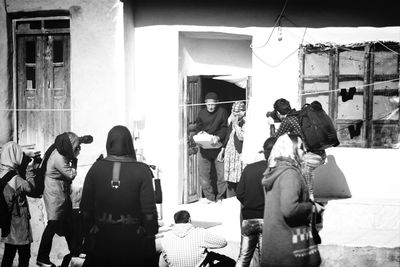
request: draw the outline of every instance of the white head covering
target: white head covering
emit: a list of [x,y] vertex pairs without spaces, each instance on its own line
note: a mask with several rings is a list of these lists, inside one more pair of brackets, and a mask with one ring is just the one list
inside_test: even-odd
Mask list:
[[23,157],[23,151],[22,149],[17,143],[13,142],[7,142],[2,148],[1,153],[0,162],[3,167],[7,167],[11,169],[17,169],[18,166],[21,165]]
[[[293,160],[298,164],[300,165],[300,160],[298,155],[296,149],[295,145],[291,139],[288,135],[289,134],[284,134],[278,138],[272,149],[268,160],[269,164],[269,167],[275,167],[277,162],[276,158],[289,158]],[[300,138],[298,138],[298,142],[302,142]]]
[[[1,166],[0,173],[0,177],[2,177],[8,172],[11,170],[15,170],[21,165],[23,158],[23,151],[22,149],[17,143],[13,142],[8,142],[2,147],[0,159]],[[17,188],[17,180],[15,175],[9,182],[8,180],[8,185],[15,189]]]

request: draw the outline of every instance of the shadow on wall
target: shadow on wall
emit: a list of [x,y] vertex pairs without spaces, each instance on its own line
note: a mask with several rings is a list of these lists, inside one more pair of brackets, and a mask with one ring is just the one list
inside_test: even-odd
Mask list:
[[352,196],[349,188],[344,174],[337,164],[334,155],[327,155],[327,163],[324,164],[318,167],[315,171],[314,191],[314,195],[317,200],[327,200],[342,199],[351,198]]

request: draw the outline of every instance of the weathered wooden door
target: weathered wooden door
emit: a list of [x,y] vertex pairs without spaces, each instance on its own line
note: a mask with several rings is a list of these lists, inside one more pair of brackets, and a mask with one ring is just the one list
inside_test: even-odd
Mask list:
[[198,158],[197,153],[189,153],[190,147],[189,142],[191,125],[192,127],[197,117],[197,115],[201,108],[201,106],[196,104],[201,103],[201,76],[187,76],[187,83],[184,102],[186,105],[184,115],[185,124],[184,128],[187,132],[187,142],[185,142],[186,146],[184,150],[185,151],[184,155],[186,164],[185,169],[184,186],[185,184],[184,202],[189,203],[197,200],[201,198],[201,193],[199,177]]
[[54,141],[55,137],[59,134],[70,130],[70,122],[71,118],[70,105],[70,38],[69,33],[37,34],[39,31],[31,31],[35,34],[30,34],[29,28],[24,26],[16,33],[17,75],[17,118],[18,142],[25,145],[30,144],[34,144],[36,149],[44,152]]

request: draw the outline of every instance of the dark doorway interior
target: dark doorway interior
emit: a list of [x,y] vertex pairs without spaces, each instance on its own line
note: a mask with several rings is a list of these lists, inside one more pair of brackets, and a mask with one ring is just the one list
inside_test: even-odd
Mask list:
[[[202,77],[201,81],[202,83],[201,98],[203,102],[205,95],[209,92],[213,92],[217,93],[220,102],[231,101],[242,100],[246,100],[246,89],[240,87],[232,83],[223,80],[219,80],[211,78],[206,77]],[[232,103],[221,104],[221,106],[227,110],[229,115],[231,112]]]

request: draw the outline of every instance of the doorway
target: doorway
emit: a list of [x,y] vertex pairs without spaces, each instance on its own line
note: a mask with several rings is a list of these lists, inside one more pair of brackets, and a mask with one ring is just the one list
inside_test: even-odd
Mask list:
[[70,87],[70,37],[69,30],[70,22],[68,17],[54,17],[52,18],[40,18],[18,19],[12,20],[13,25],[14,45],[14,98],[15,118],[14,125],[16,129],[14,138],[19,144],[32,146],[43,153],[54,141],[57,135],[70,130],[71,120],[70,104],[71,100]]
[[[243,77],[239,86],[233,81],[238,79],[230,79],[229,76],[211,75],[213,76],[188,76],[186,79],[186,86],[184,90],[185,102],[185,106],[183,114],[184,135],[187,140],[185,143],[183,152],[184,156],[184,203],[188,203],[196,201],[202,197],[202,193],[199,180],[198,159],[198,151],[191,139],[194,133],[195,123],[199,110],[206,107],[203,103],[205,95],[209,92],[214,92],[219,96],[220,107],[224,108],[230,116],[233,101],[246,100],[251,96],[251,77]],[[212,171],[211,179],[213,187],[216,187],[216,180],[215,173]],[[214,169],[212,165],[212,170]]]

